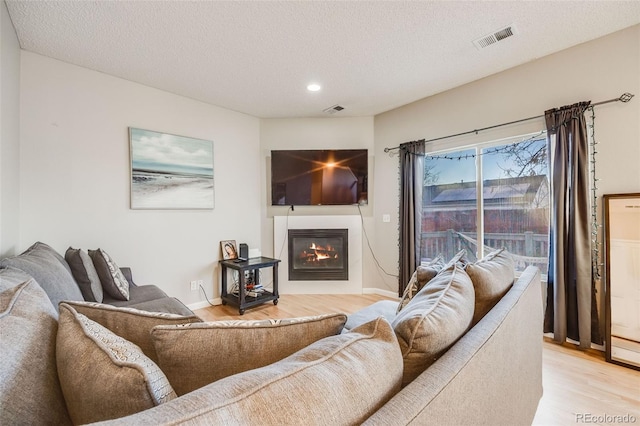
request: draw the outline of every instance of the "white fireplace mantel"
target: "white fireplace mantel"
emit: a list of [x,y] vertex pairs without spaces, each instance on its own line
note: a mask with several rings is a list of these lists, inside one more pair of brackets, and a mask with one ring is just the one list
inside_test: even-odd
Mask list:
[[[333,216],[274,216],[274,256],[282,260],[279,267],[279,293],[284,294],[362,294],[362,267],[363,263],[362,242],[362,229],[360,216],[350,215],[337,215]],[[324,281],[289,281],[288,272],[288,229],[348,229],[349,257],[349,280]]]

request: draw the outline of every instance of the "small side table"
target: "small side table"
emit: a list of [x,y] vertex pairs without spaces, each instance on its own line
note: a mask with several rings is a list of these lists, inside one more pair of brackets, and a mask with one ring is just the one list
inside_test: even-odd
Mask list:
[[[220,262],[222,277],[221,299],[223,305],[229,304],[238,307],[240,316],[245,313],[245,309],[270,301],[277,305],[279,296],[278,291],[278,265],[281,260],[265,257],[254,257],[244,261],[232,260],[224,260]],[[259,284],[260,280],[259,269],[269,267],[273,267],[273,287],[272,292],[264,290],[262,293],[255,297],[247,295],[245,273],[247,271],[253,271],[254,283]],[[238,271],[239,279],[239,285],[238,294],[228,293],[227,276],[228,269],[234,270]]]

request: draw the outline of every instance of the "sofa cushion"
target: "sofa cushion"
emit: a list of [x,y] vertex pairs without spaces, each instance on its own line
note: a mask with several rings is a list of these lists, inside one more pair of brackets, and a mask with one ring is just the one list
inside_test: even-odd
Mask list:
[[[25,282],[34,279],[30,275],[19,269],[11,267],[7,267],[5,268],[0,268],[0,292],[12,289]],[[48,298],[49,304],[52,304]]]
[[150,312],[161,312],[174,314],[182,316],[191,316],[195,314],[192,311],[178,299],[173,297],[163,297],[156,299],[140,303],[136,303],[125,305],[128,307]]
[[57,312],[59,302],[63,300],[84,300],[83,296],[78,286],[73,277],[69,266],[62,256],[49,246],[41,242],[37,242],[18,256],[2,259],[0,262],[0,268],[13,267],[23,271],[35,279],[36,282],[43,288]]
[[398,339],[404,360],[403,386],[407,384],[420,374],[463,335],[469,328],[473,316],[475,299],[472,281],[458,262],[449,262],[449,266],[438,273],[407,305],[396,317],[392,323]]
[[43,289],[30,276],[23,283],[15,283],[21,271],[4,269],[0,273],[0,391],[0,423],[9,425],[22,424],[41,424],[46,423],[60,425],[71,424],[58,378],[55,358],[57,323],[57,313]]
[[347,321],[343,330],[343,333],[348,332],[357,327],[373,320],[379,317],[384,317],[390,324],[397,315],[398,302],[393,300],[381,300],[370,305],[358,311],[348,315]]
[[397,307],[397,312],[400,312],[408,303],[430,280],[434,278],[437,274],[444,266],[444,261],[441,256],[437,256],[427,264],[418,266],[418,267],[412,276],[404,291],[399,304]]
[[167,297],[167,294],[155,285],[133,286],[133,285],[129,287],[129,299],[127,300],[116,299],[112,297],[107,293],[104,296],[103,302],[116,306],[128,306],[132,304],[147,302]]
[[246,321],[242,320],[219,321],[190,324],[183,326],[157,326],[151,332],[160,365],[178,395],[182,395],[225,377],[270,364],[284,358],[322,338],[340,333],[346,321],[346,314],[329,314],[319,316],[283,319]]
[[84,300],[92,302],[103,302],[103,289],[98,274],[88,253],[80,249],[74,249],[70,246],[65,253],[65,259],[69,265],[72,273],[82,293]]
[[91,258],[96,269],[104,290],[108,294],[115,299],[120,300],[129,300],[129,284],[117,265],[103,249],[99,248],[96,250],[89,250],[89,255]]
[[471,279],[475,292],[475,309],[472,324],[476,324],[508,291],[511,287],[515,279],[515,263],[511,254],[502,248],[489,254],[477,262],[466,265],[465,270]]
[[348,333],[329,337],[318,341],[282,360],[270,365],[230,376],[188,394],[188,405],[180,398],[129,418],[120,419],[117,424],[178,424],[245,425],[254,424],[280,426],[284,424],[309,425],[353,425],[362,423],[383,405],[399,390],[402,374],[402,359],[393,330],[383,318],[379,318]]
[[143,354],[140,348],[79,313],[72,306],[61,302],[56,352],[57,364],[60,381],[70,415],[75,424],[82,424],[121,417],[141,411],[171,400],[177,397],[166,377],[155,363]]
[[176,325],[197,322],[201,322],[200,318],[191,312],[188,316],[184,316],[159,312],[150,312],[133,308],[116,307],[92,302],[68,302],[67,304],[80,313],[108,329],[119,336],[135,344],[152,360],[157,363],[158,359],[154,345],[151,339],[151,330],[158,325]]

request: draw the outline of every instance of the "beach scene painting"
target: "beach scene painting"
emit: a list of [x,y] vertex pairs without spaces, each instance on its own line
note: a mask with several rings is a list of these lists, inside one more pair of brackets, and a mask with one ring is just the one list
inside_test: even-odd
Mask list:
[[134,128],[130,128],[131,174],[131,209],[214,209],[214,203],[213,143],[210,141]]

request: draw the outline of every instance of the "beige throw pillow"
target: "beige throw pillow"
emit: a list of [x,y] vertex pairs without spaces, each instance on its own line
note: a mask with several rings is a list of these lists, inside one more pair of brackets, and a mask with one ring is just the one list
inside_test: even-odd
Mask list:
[[396,313],[400,312],[409,302],[430,280],[434,278],[437,274],[444,266],[444,259],[440,256],[439,255],[426,265],[422,265],[417,268],[406,287],[397,309]]
[[144,354],[157,363],[158,359],[154,345],[151,339],[151,329],[158,325],[175,325],[198,322],[202,320],[195,315],[184,316],[166,313],[144,311],[133,308],[119,307],[91,302],[65,302],[83,315],[105,327],[114,333],[140,347]]
[[180,326],[155,326],[151,333],[160,365],[178,395],[182,395],[225,377],[271,364],[284,358],[320,339],[340,333],[346,321],[346,314],[330,314],[318,316],[273,320],[247,321],[239,320],[197,323]]
[[453,265],[459,263],[463,266],[468,263],[468,261],[466,257],[467,254],[466,249],[463,249],[458,252],[447,262],[444,265],[441,269],[447,269],[451,267]]
[[502,248],[489,254],[479,261],[467,265],[465,270],[471,279],[475,290],[475,310],[472,324],[476,324],[485,314],[491,310],[511,287],[515,279],[515,263],[511,254]]
[[163,424],[188,419],[189,424],[216,425],[246,425],[279,426],[288,424],[305,425],[360,425],[389,400],[399,389],[402,376],[402,359],[395,335],[388,322],[380,318],[356,328],[352,332],[322,339],[273,364],[225,378],[193,392],[189,396],[190,404],[184,404],[181,398],[123,421],[129,424]]
[[407,305],[396,317],[392,324],[398,338],[404,361],[403,386],[407,385],[420,374],[463,335],[469,328],[473,316],[475,299],[472,282],[459,263],[455,262],[450,262],[449,266],[438,273]]
[[61,303],[56,352],[58,374],[68,410],[74,424],[83,424],[116,418],[135,413],[174,399],[176,395],[166,377],[155,363],[143,354],[140,348],[79,313],[66,303]]

